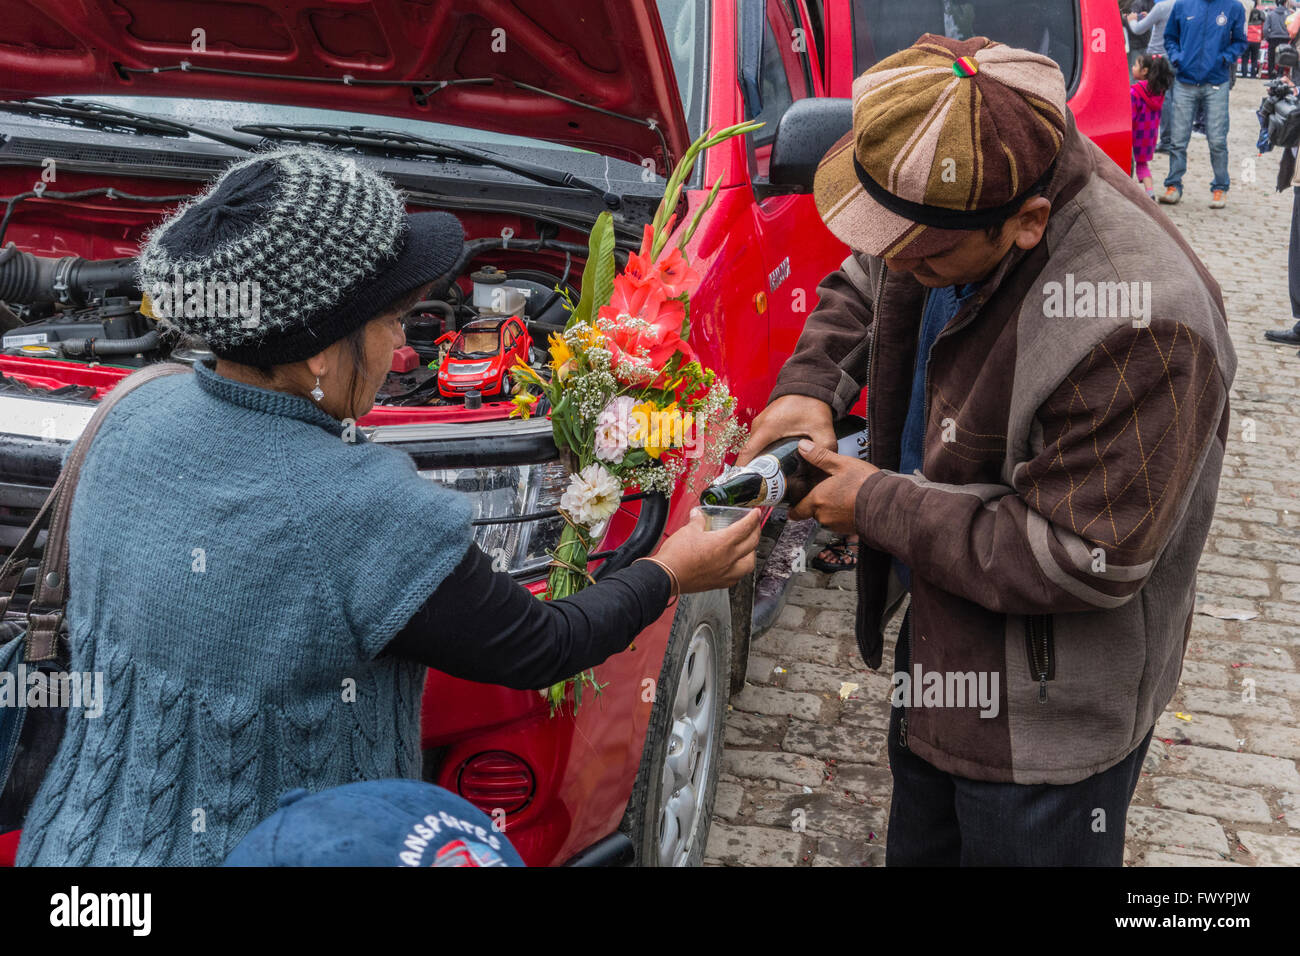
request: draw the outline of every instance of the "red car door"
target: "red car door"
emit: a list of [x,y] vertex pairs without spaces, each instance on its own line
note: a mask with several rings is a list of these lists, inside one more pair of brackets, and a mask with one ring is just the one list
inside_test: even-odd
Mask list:
[[[770,341],[768,373],[774,377],[793,350],[807,315],[817,304],[816,287],[828,272],[827,264],[838,265],[848,250],[825,228],[812,196],[773,192],[767,182],[771,147],[783,112],[797,99],[825,94],[814,37],[804,3],[791,0],[766,0],[761,47],[742,43],[741,86],[746,93],[746,116],[766,121],[767,125],[753,136],[751,165],[755,226],[760,242],[764,273],[760,291],[755,295],[756,310],[767,315]],[[747,53],[757,52],[756,62],[744,63]],[[751,101],[754,90],[760,95],[757,103]],[[746,72],[758,82],[745,82]]]

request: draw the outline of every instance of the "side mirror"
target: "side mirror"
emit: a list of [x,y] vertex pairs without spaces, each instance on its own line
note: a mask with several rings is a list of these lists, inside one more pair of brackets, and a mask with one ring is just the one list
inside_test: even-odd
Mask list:
[[796,100],[784,113],[780,119],[771,152],[769,178],[770,185],[794,192],[811,192],[816,169],[828,150],[852,128],[852,107],[850,98],[819,97]]
[[458,333],[454,332],[449,332],[444,334],[435,340],[434,345],[440,345],[450,342],[455,339]]

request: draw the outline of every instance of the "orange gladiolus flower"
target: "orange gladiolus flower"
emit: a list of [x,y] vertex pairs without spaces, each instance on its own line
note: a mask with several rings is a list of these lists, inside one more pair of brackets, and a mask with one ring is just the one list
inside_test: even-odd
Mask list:
[[668,297],[675,298],[683,294],[693,293],[698,286],[700,279],[699,273],[691,268],[688,261],[678,248],[674,246],[668,249],[655,264],[655,276],[659,281]]

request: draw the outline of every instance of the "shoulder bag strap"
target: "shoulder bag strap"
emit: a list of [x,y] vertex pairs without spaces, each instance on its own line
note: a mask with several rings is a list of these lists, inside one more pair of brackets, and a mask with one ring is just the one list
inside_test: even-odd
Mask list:
[[[57,652],[57,637],[66,608],[68,573],[68,548],[67,535],[72,503],[81,469],[91,444],[104,419],[119,400],[141,385],[167,375],[193,371],[189,366],[172,362],[151,365],[130,374],[102,399],[70,453],[50,494],[20,542],[20,547],[26,544],[27,552],[20,556],[16,547],[0,574],[0,594],[6,608],[29,560],[41,526],[48,523],[48,533],[32,599],[28,607],[25,658],[26,663],[53,659]],[[19,566],[12,570],[10,565],[17,556]]]

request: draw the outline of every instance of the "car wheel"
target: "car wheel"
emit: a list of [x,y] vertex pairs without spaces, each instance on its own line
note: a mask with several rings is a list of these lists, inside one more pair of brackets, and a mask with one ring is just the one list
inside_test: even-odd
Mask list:
[[658,683],[637,779],[621,828],[631,838],[639,866],[692,866],[701,864],[708,837],[722,755],[725,717],[730,680],[731,624],[727,591],[720,590],[682,597],[674,622]]

